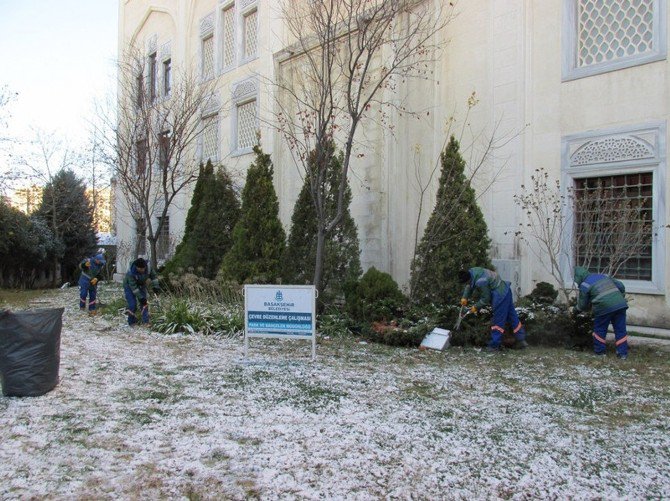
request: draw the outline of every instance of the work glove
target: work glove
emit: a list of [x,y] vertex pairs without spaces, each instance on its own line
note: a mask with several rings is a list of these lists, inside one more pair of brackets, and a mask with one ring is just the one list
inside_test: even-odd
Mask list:
[[145,298],[140,298],[140,300],[139,301],[141,306],[143,307],[147,305],[147,299]]
[[474,314],[477,314],[477,307],[473,305],[470,309],[470,312]]
[[466,306],[468,302],[468,299],[466,298],[461,298],[460,302],[461,306]]
[[90,282],[92,286],[95,286],[97,284],[98,280],[97,278],[92,278]]

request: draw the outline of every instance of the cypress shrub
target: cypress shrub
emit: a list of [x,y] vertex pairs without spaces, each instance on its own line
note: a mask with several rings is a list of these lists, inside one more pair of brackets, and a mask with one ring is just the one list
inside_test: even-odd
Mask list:
[[492,268],[488,255],[490,240],[487,235],[487,227],[481,210],[477,204],[475,192],[465,174],[466,164],[459,151],[459,142],[452,136],[445,150],[441,155],[441,173],[435,207],[429,219],[411,267],[411,296],[414,301],[421,303],[457,301],[463,288],[458,281],[457,275],[459,270],[477,266]]
[[206,165],[200,167],[200,174],[194,190],[191,206],[187,215],[184,237],[177,248],[174,256],[166,265],[164,272],[166,274],[189,270],[210,279],[216,276],[224,255],[229,251],[232,245],[232,230],[240,215],[240,205],[229,174],[222,166],[216,171],[209,160]]
[[222,278],[234,280],[240,283],[275,283],[281,278],[281,266],[285,248],[285,232],[278,216],[279,204],[273,184],[273,166],[269,154],[264,153],[258,145],[254,147],[255,161],[248,169],[246,183],[242,193],[242,203],[240,217],[233,230],[233,245],[223,259],[220,271]]
[[[335,296],[342,294],[346,283],[357,280],[361,273],[359,244],[356,225],[350,213],[349,208],[352,196],[350,187],[347,182],[344,197],[343,217],[338,225],[326,238],[324,257],[323,288],[328,297],[320,298],[322,302],[327,302]],[[291,224],[291,228],[283,270],[283,278],[286,283],[303,284],[313,283],[316,257],[317,231],[317,215],[310,187],[310,178],[308,172],[294,207]],[[336,215],[339,178],[341,174],[342,154],[336,154],[333,142],[327,146],[328,169],[322,186],[318,188],[319,192],[325,194],[325,211],[327,220],[331,220]],[[317,153],[313,151],[308,162],[310,172],[314,172]]]

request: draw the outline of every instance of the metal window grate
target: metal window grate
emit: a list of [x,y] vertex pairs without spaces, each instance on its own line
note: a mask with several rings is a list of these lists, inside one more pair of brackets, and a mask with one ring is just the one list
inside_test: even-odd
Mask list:
[[254,100],[237,106],[238,132],[238,149],[244,149],[253,147],[256,143],[256,134],[257,130],[256,117],[256,101]]
[[202,39],[202,78],[207,79],[214,77],[214,43],[213,34],[207,37]]
[[218,144],[218,115],[213,115],[204,119],[203,118],[202,145],[202,159],[205,163],[208,159],[213,161],[217,160]]
[[223,53],[223,59],[222,63],[224,68],[231,66],[234,62],[234,57],[235,53],[234,46],[234,8],[231,7],[224,10],[222,19],[223,29],[222,27],[223,35],[222,39]]
[[157,252],[159,259],[164,259],[168,256],[170,244],[170,237],[169,216],[165,216],[164,218],[159,218],[159,224],[162,220],[161,230],[158,237],[157,246]]
[[244,58],[250,58],[255,56],[257,52],[258,38],[257,17],[257,11],[255,10],[244,16],[244,31],[245,35],[244,40]]
[[626,0],[622,1],[602,0],[580,0],[578,10],[578,43],[577,66],[582,67],[615,60],[624,57],[644,54],[653,51],[653,42],[654,0]]
[[593,272],[608,272],[615,259],[623,263],[615,274],[617,278],[648,281],[652,279],[652,249],[653,229],[652,224],[653,174],[649,173],[631,174],[575,179],[575,224],[574,228],[575,248],[575,264],[585,265]]

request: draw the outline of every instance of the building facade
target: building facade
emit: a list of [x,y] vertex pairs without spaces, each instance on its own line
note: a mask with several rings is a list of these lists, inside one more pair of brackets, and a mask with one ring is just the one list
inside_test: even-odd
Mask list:
[[[519,239],[518,230],[528,217],[513,199],[540,168],[567,189],[579,189],[595,179],[609,186],[625,185],[627,196],[634,192],[650,201],[646,213],[653,222],[648,247],[632,256],[622,273],[628,291],[634,294],[628,316],[636,324],[670,328],[668,251],[667,158],[670,69],[667,58],[667,0],[478,0],[456,2],[456,15],[443,32],[447,48],[431,70],[433,78],[406,83],[395,90],[406,107],[425,111],[420,119],[399,113],[392,115],[393,131],[371,122],[361,132],[361,147],[367,153],[352,166],[350,182],[354,195],[350,210],[358,226],[363,268],[373,266],[390,273],[402,284],[408,281],[414,244],[434,205],[438,176],[431,176],[448,133],[456,133],[469,166],[482,164],[474,181],[492,240],[492,257],[501,274],[525,295],[540,281],[553,281],[541,257]],[[198,144],[199,157],[226,165],[240,183],[253,157],[250,150],[258,138],[275,163],[275,185],[280,201],[280,215],[287,229],[302,179],[289,150],[270,124],[274,100],[271,81],[283,72],[283,52],[289,41],[276,0],[120,0],[119,54],[133,46],[140,47],[154,68],[156,92],[167,92],[176,69],[189,67],[216,87],[215,105],[202,111],[203,133]],[[169,237],[178,242],[192,194],[184,193],[169,212]],[[120,242],[132,240],[138,232],[119,207],[116,224]],[[573,263],[569,257],[561,263],[567,276]],[[119,270],[127,265],[130,255],[120,257]],[[565,240],[578,238],[568,231]]]

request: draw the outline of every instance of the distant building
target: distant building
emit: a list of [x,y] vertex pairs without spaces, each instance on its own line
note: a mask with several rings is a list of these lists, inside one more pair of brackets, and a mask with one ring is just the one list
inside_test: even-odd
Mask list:
[[10,205],[28,215],[35,211],[39,206],[41,202],[43,189],[41,186],[33,185],[15,189],[9,196]]
[[[525,295],[540,281],[551,281],[542,260],[514,236],[527,215],[512,200],[536,169],[542,167],[566,188],[583,189],[589,179],[626,187],[627,196],[648,196],[655,229],[650,232],[650,246],[642,253],[631,255],[622,278],[634,300],[628,313],[635,323],[670,328],[670,273],[666,225],[669,221],[667,145],[670,108],[670,66],[667,59],[668,0],[611,1],[579,0],[458,1],[456,17],[441,36],[451,40],[442,58],[429,69],[433,79],[397,87],[398,96],[408,108],[429,110],[421,119],[392,113],[393,133],[378,124],[366,128],[366,155],[357,162],[350,179],[354,197],[350,208],[358,226],[362,265],[388,271],[401,283],[408,282],[418,214],[422,210],[421,229],[435,204],[436,175],[421,208],[416,173],[427,179],[445,141],[445,124],[455,112],[457,120],[465,118],[468,98],[474,91],[479,102],[468,114],[468,130],[496,135],[500,140],[475,182],[492,241],[492,257],[502,274]],[[272,153],[281,218],[288,229],[294,202],[302,182],[287,146],[266,124],[272,111],[272,96],[261,82],[274,79],[289,66],[284,50],[286,31],[274,0],[125,0],[120,2],[120,54],[131,45],[142,47],[151,71],[152,90],[168,94],[176,68],[191,67],[207,81],[214,80],[219,102],[230,106],[203,110],[202,119],[206,126],[198,147],[200,158],[226,164],[241,179],[253,158],[250,152],[259,130],[264,151]],[[187,193],[175,205],[169,216],[169,235],[180,240],[191,195]],[[134,241],[140,233],[117,203],[119,244]],[[464,156],[473,162],[484,145],[476,143]],[[574,264],[575,254],[562,264],[567,274]],[[570,248],[576,236],[570,232],[563,243]],[[125,265],[132,256],[122,256]]]

